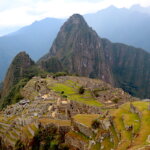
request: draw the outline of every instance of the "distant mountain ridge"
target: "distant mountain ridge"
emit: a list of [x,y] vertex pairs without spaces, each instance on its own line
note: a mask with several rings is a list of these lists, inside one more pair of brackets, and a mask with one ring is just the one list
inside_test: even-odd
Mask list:
[[110,39],[113,42],[118,42],[123,43],[137,47],[142,48],[150,52],[150,43],[149,45],[150,33],[149,27],[150,25],[150,16],[148,13],[144,13],[139,10],[140,11],[131,9],[133,8],[128,9],[124,8],[120,8],[120,9],[113,6],[111,6],[94,14],[88,14],[84,16],[85,19],[89,25],[93,27],[93,29],[95,29],[99,36]]
[[62,64],[63,69],[61,70],[66,70],[70,73],[74,73],[78,74],[82,76],[87,76],[93,78],[99,78],[114,85],[114,86],[122,88],[126,91],[132,95],[137,97],[146,98],[150,97],[150,78],[149,80],[150,74],[150,54],[141,49],[138,49],[124,44],[118,43],[111,43],[109,40],[100,38],[98,37],[97,33],[90,28],[85,21],[81,15],[75,14],[68,19],[61,28],[48,54],[41,58],[39,63],[41,67],[47,71],[51,68],[51,64],[49,63],[54,56],[57,63]]
[[26,51],[32,58],[32,59],[36,61],[37,60],[48,51],[54,39],[58,32],[60,27],[64,21],[62,19],[48,18],[47,18],[40,21],[35,22],[32,24],[28,26],[22,28],[16,32],[12,33],[2,37],[0,37],[0,80],[2,80],[3,79],[10,64],[15,55],[21,51]]
[[[109,39],[114,42],[119,42],[123,43],[137,47],[140,47],[150,52],[150,41],[149,43],[150,36],[150,32],[149,28],[150,24],[150,14],[141,12],[141,10],[137,9],[139,6],[133,7],[129,9],[124,8],[120,9],[113,6],[110,7],[93,14],[89,14],[84,16],[85,19],[90,26],[97,32],[100,37],[104,37]],[[36,22],[31,25],[25,27],[14,33],[1,37],[0,38],[0,81],[3,80],[7,70],[14,56],[21,51],[26,51],[30,55],[32,59],[37,60],[49,50],[53,41],[55,38],[62,24],[64,23],[65,19],[47,18]],[[148,8],[140,7],[140,9],[144,10],[148,10]]]
[[147,7],[143,7],[138,4],[133,5],[130,9],[130,10],[143,13],[148,14],[150,15],[150,6]]

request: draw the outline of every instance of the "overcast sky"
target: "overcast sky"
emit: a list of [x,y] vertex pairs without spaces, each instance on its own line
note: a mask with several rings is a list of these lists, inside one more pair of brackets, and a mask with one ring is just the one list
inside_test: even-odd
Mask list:
[[135,4],[139,4],[142,6],[150,6],[150,0],[0,0],[0,30],[1,30],[5,27],[11,27],[22,26],[30,24],[36,20],[39,20],[48,17],[53,17],[62,18],[67,17],[73,14],[74,13],[78,13],[83,14],[95,12],[99,10],[103,9],[111,5],[113,5],[120,8],[122,7],[126,7],[128,8]]

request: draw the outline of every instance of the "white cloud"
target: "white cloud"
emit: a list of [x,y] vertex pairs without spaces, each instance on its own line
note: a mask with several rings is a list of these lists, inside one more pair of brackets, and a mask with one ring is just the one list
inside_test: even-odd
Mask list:
[[150,4],[150,0],[10,0],[0,0],[0,26],[16,26],[21,26],[29,24],[36,20],[38,20],[42,19],[46,17],[56,17],[58,18],[63,17],[67,17],[73,14],[74,13],[87,14],[85,13],[95,12],[99,10],[107,7],[111,5],[115,5],[117,7],[130,7],[134,4],[140,4],[143,6],[149,6]]

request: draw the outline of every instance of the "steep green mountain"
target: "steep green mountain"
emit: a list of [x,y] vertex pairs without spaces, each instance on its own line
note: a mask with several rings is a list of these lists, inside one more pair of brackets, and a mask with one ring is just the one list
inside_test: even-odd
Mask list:
[[5,95],[7,93],[4,91],[9,91],[12,86],[16,84],[19,80],[23,78],[27,71],[29,67],[32,67],[30,66],[34,65],[34,63],[29,56],[30,55],[28,55],[24,52],[20,52],[14,59],[11,64],[7,72],[4,82],[3,90],[3,94],[1,95]]
[[[56,57],[62,64],[64,70],[66,70],[70,73],[76,73],[80,75],[95,78],[99,78],[114,85],[114,86],[123,88],[126,91],[137,97],[147,98],[150,97],[150,79],[149,81],[150,73],[150,54],[141,49],[136,48],[122,44],[112,43],[106,39],[103,39],[98,36],[95,31],[90,28],[84,20],[82,16],[75,14],[69,18],[61,28],[48,54],[41,58],[39,62],[39,66],[46,66],[52,57]],[[45,67],[44,68],[45,70],[49,70]]]
[[2,107],[3,107],[9,104],[14,103],[15,103],[21,99],[22,97],[20,94],[20,88],[22,88],[26,83],[29,79],[36,75],[37,75],[42,72],[35,64],[33,60],[29,57],[29,55],[24,52],[20,52],[20,53],[16,55],[16,56],[13,60],[7,72],[5,79],[3,83],[3,85],[1,93],[1,103],[0,103]]
[[102,39],[103,49],[104,47],[106,60],[108,63],[112,70],[112,73],[115,79],[115,86],[120,87],[124,90],[132,95],[143,98],[150,98],[150,53],[147,52],[141,49],[138,49],[133,47],[118,43],[112,43],[106,39]]

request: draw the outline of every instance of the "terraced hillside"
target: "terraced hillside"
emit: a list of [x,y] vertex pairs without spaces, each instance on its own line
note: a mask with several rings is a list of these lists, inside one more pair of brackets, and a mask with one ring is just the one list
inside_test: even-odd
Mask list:
[[73,119],[72,123],[74,128],[68,133],[66,135],[66,143],[71,146],[76,147],[79,149],[83,149],[98,150],[102,149],[107,150],[127,150],[125,149],[132,150],[149,150],[150,148],[150,112],[148,109],[148,105],[150,105],[146,102],[141,102],[137,101],[139,102],[133,102],[132,104],[128,103],[122,105],[119,109],[111,110],[110,111],[107,115],[83,114],[79,114],[73,117]]
[[124,150],[128,149],[132,150],[143,149],[150,149],[150,116],[149,103],[140,101],[124,92],[120,89],[113,88],[108,84],[100,80],[92,79],[81,77],[70,76],[52,77],[50,76],[46,78],[33,77],[20,92],[24,98],[24,99],[17,103],[9,106],[0,112],[0,149],[19,149],[23,150],[38,149],[42,150],[46,149],[55,150],[64,150],[68,149],[73,150],[97,150],[101,149],[106,150]]

